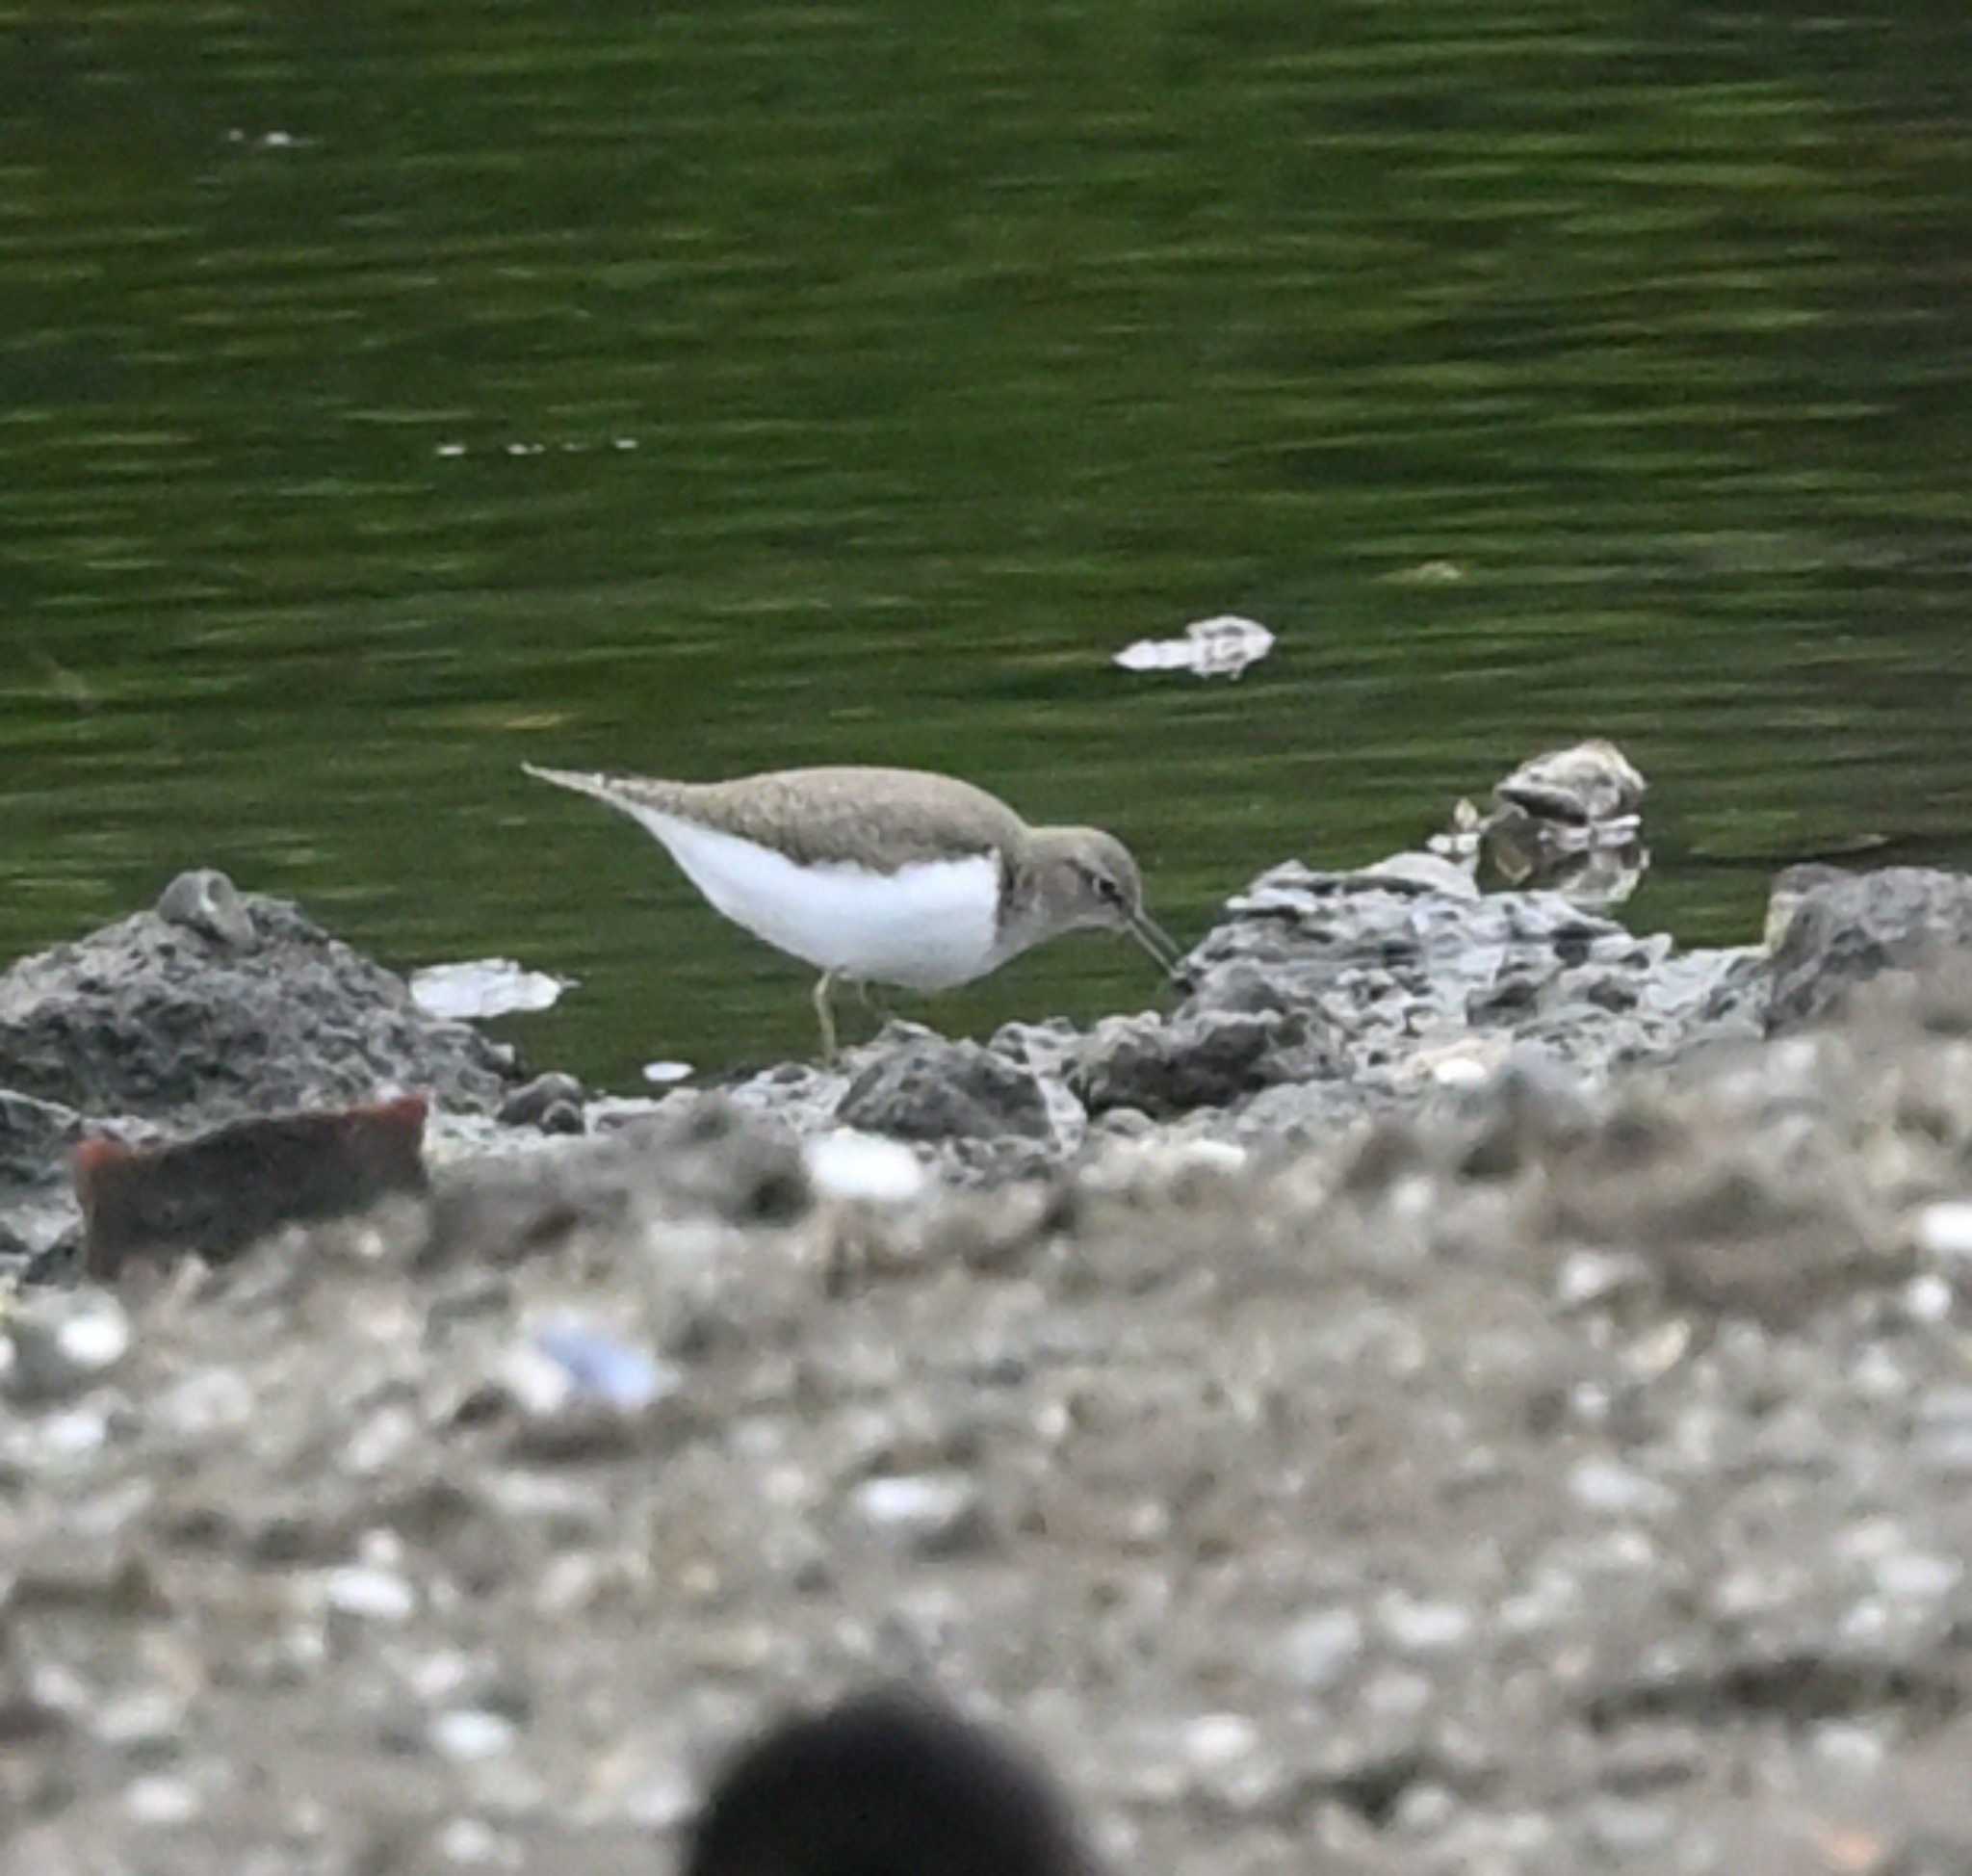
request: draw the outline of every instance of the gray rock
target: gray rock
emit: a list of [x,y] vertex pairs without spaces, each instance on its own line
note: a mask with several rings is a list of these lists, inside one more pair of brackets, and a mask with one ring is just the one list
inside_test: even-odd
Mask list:
[[1909,969],[1972,945],[1972,877],[1915,868],[1887,868],[1858,874],[1818,866],[1788,870],[1777,879],[1768,925],[1774,945],[1766,1023],[1770,1034],[1797,1029],[1826,1016],[1855,986],[1890,969]]
[[149,911],[15,963],[0,979],[0,1085],[94,1116],[129,1115],[168,1120],[179,1128],[209,1126],[272,1110],[346,1106],[390,1087],[423,1089],[452,1107],[486,1112],[497,1106],[512,1074],[506,1054],[461,1024],[430,1021],[418,1010],[403,979],[334,940],[289,902],[247,895],[233,906],[253,927],[250,946],[214,932],[238,928],[228,914],[200,912],[225,902],[216,887],[186,888],[182,879],[173,887],[173,916]]
[[[1112,1019],[1101,1025],[1080,1053],[1070,1084],[1093,1115],[1121,1107],[1139,1110],[1155,1118],[1167,1118],[1204,1107],[1222,1107],[1269,1085],[1313,1080],[1330,1065],[1307,1012],[1192,1006],[1172,1022],[1151,1015]],[[1251,989],[1258,979],[1230,972],[1218,987],[1235,996]]]
[[15,1401],[52,1401],[84,1391],[108,1375],[129,1351],[133,1334],[129,1317],[116,1298],[102,1290],[87,1290],[67,1292],[44,1290],[31,1296],[7,1316],[3,1325],[10,1359],[0,1368],[0,1385]]
[[69,1183],[69,1156],[83,1136],[83,1118],[68,1107],[0,1088],[0,1264],[68,1262],[80,1243],[80,1216]]
[[[1475,1034],[1546,1054],[1594,1082],[1624,1062],[1673,1055],[1701,1039],[1755,1034],[1764,977],[1752,949],[1679,953],[1668,938],[1639,939],[1619,923],[1546,891],[1471,897],[1398,872],[1322,873],[1291,862],[1265,873],[1227,903],[1227,917],[1189,955],[1194,993],[1170,1026],[1176,1036],[1207,1012],[1298,1013],[1307,1029],[1283,1026],[1240,1068],[1249,1092],[1333,1077],[1367,1110],[1392,1093],[1409,1099],[1428,1077],[1428,1059]],[[1117,1088],[1118,1105],[1145,1105]],[[1232,1037],[1252,1043],[1252,1030],[1234,1029]],[[1103,1097],[1098,1082],[1090,1087],[1092,1107]]]
[[218,870],[204,869],[182,873],[162,893],[155,908],[160,918],[202,933],[223,945],[243,949],[251,947],[258,938],[251,915],[230,879]]
[[1529,760],[1493,787],[1494,800],[1519,808],[1535,818],[1586,825],[1638,814],[1648,786],[1643,776],[1614,743],[1598,737],[1565,749],[1551,750]]
[[554,1248],[583,1233],[634,1231],[649,1221],[699,1217],[744,1225],[782,1225],[799,1219],[813,1204],[814,1190],[798,1142],[788,1129],[714,1094],[682,1093],[665,1100],[657,1111],[601,1135],[513,1154],[486,1155],[453,1167],[436,1180],[425,1260],[440,1264],[459,1256],[479,1262],[512,1263]]
[[1054,1133],[1048,1100],[1033,1070],[980,1045],[923,1035],[885,1053],[853,1080],[836,1107],[837,1122],[895,1138],[923,1141],[1008,1137],[1051,1142]]
[[579,1133],[584,1130],[582,1109],[584,1091],[582,1084],[573,1075],[556,1072],[539,1075],[511,1092],[501,1105],[498,1117],[503,1126],[532,1126],[545,1133]]

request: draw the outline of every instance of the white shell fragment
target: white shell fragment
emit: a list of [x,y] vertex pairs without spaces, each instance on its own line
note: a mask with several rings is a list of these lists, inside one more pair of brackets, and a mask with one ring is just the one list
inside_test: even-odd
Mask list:
[[568,986],[566,981],[501,957],[428,967],[413,974],[409,981],[413,1000],[425,1014],[442,1020],[480,1019],[519,1011],[535,1011],[552,1007]]
[[1247,667],[1268,655],[1276,641],[1275,635],[1255,620],[1227,613],[1189,623],[1182,638],[1136,641],[1115,655],[1112,663],[1129,671],[1188,670],[1201,677],[1239,677]]

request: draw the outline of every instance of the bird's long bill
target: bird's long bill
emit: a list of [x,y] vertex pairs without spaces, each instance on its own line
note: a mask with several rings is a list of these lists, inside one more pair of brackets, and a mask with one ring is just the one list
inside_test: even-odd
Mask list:
[[1129,932],[1157,963],[1161,971],[1174,981],[1183,981],[1179,966],[1183,953],[1174,940],[1148,914],[1139,908],[1129,916],[1127,926]]

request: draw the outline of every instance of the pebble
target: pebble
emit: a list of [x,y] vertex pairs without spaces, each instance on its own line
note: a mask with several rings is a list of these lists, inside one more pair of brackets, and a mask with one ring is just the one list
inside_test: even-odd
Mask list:
[[1901,1293],[1901,1304],[1906,1316],[1914,1323],[1929,1325],[1942,1322],[1950,1318],[1956,1300],[1953,1285],[1937,1273],[1925,1273],[1912,1278],[1906,1284]]
[[1444,1830],[1457,1814],[1459,1804],[1456,1795],[1442,1784],[1430,1781],[1417,1781],[1406,1786],[1392,1811],[1390,1822],[1395,1831],[1408,1836],[1429,1835]]
[[326,1605],[340,1614],[389,1623],[403,1623],[417,1610],[417,1593],[408,1579],[395,1572],[354,1565],[330,1570],[323,1579],[322,1592]]
[[196,1787],[185,1780],[159,1776],[147,1776],[133,1781],[123,1791],[125,1808],[134,1820],[145,1826],[162,1828],[189,1823],[200,1814],[204,1807]]
[[518,1729],[512,1721],[502,1714],[480,1707],[452,1708],[435,1716],[429,1728],[430,1744],[440,1756],[454,1762],[476,1762],[499,1757],[512,1750],[518,1738]]
[[1214,1713],[1198,1716],[1186,1723],[1182,1736],[1184,1753],[1196,1770],[1218,1770],[1254,1754],[1261,1738],[1256,1724],[1241,1714]]
[[926,1556],[977,1548],[986,1534],[986,1515],[982,1495],[973,1478],[955,1472],[884,1476],[864,1481],[850,1496],[858,1516],[878,1534]]
[[1972,1276],[1972,1198],[1935,1201],[1920,1210],[1914,1223],[1914,1238],[1918,1251],[1941,1263],[1964,1266],[1967,1274]]
[[1407,1653],[1425,1654],[1457,1646],[1466,1639],[1473,1628],[1471,1614],[1461,1604],[1414,1598],[1395,1590],[1388,1592],[1377,1602],[1376,1616],[1380,1627],[1394,1645]]
[[1598,1250],[1578,1250],[1568,1255],[1561,1263],[1555,1283],[1556,1298],[1562,1309],[1572,1311],[1599,1305],[1620,1294],[1648,1291],[1653,1279],[1648,1265],[1635,1253]]
[[1862,1724],[1850,1721],[1829,1721],[1814,1726],[1809,1735],[1816,1756],[1847,1774],[1868,1774],[1876,1771],[1886,1758],[1886,1743],[1880,1733]]
[[68,1292],[43,1291],[17,1308],[5,1323],[9,1359],[0,1373],[8,1394],[22,1403],[60,1399],[89,1388],[117,1366],[131,1347],[132,1332],[128,1316],[115,1296],[103,1290],[86,1289]]
[[1972,1385],[1940,1385],[1928,1390],[1916,1403],[1912,1446],[1913,1456],[1927,1472],[1950,1477],[1972,1476]]
[[228,876],[217,870],[203,869],[181,873],[165,888],[155,905],[159,918],[199,932],[229,948],[250,949],[257,936],[252,917]]
[[534,1346],[565,1372],[575,1392],[583,1397],[599,1400],[619,1412],[632,1414],[643,1411],[664,1395],[684,1387],[683,1373],[653,1357],[647,1349],[614,1338],[576,1319],[545,1325],[534,1337]]
[[900,1206],[921,1195],[930,1184],[930,1175],[915,1152],[901,1142],[848,1128],[839,1128],[808,1142],[803,1150],[809,1175],[818,1192],[837,1199],[878,1206]]
[[685,1387],[683,1372],[636,1343],[625,1341],[577,1318],[561,1318],[539,1327],[501,1365],[500,1379],[518,1409],[530,1419],[549,1420],[587,1407],[600,1407],[624,1416],[638,1415]]
[[519,1845],[480,1817],[460,1816],[449,1820],[439,1833],[435,1843],[440,1855],[451,1863],[474,1867],[522,1868],[523,1856]]
[[187,1705],[180,1699],[161,1689],[143,1689],[106,1701],[93,1714],[91,1731],[102,1743],[127,1753],[156,1756],[175,1750],[182,1742]]
[[246,1425],[253,1419],[258,1405],[251,1386],[236,1369],[223,1367],[211,1367],[190,1374],[153,1398],[148,1412],[152,1422],[189,1441],[203,1441]]
[[1964,1566],[1958,1558],[1934,1553],[1905,1551],[1881,1557],[1875,1564],[1874,1575],[1880,1593],[1896,1600],[1937,1601],[1957,1590],[1964,1575]]
[[1673,1815],[1665,1807],[1618,1798],[1601,1798],[1589,1805],[1586,1815],[1589,1834],[1598,1848],[1607,1854],[1627,1857],[1649,1851],[1665,1843],[1673,1833]]
[[1610,1459],[1592,1458],[1579,1461],[1570,1472],[1568,1481],[1570,1494],[1585,1509],[1612,1515],[1629,1516],[1663,1515],[1675,1506],[1676,1495],[1658,1481]]
[[1422,1673],[1392,1668],[1379,1672],[1365,1683],[1362,1689],[1362,1700],[1365,1710],[1387,1721],[1412,1721],[1425,1711],[1433,1699],[1433,1683]]
[[1366,1633],[1361,1617],[1351,1608],[1337,1607],[1309,1613],[1295,1621],[1283,1636],[1275,1653],[1276,1669],[1290,1682],[1309,1691],[1320,1691],[1335,1685],[1362,1659]]
[[95,1452],[106,1445],[109,1435],[109,1415],[93,1405],[81,1405],[45,1418],[36,1425],[37,1443],[42,1454],[52,1460],[80,1459]]
[[623,1793],[620,1809],[623,1819],[637,1829],[658,1833],[671,1832],[684,1824],[695,1810],[699,1796],[698,1786],[683,1766],[674,1763],[656,1767]]

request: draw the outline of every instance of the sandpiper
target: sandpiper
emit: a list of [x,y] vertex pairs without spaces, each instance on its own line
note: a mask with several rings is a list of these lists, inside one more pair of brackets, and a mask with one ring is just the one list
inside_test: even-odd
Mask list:
[[1129,931],[1167,974],[1175,974],[1179,948],[1144,910],[1139,871],[1124,844],[1098,828],[1032,826],[984,790],[944,774],[896,769],[836,767],[772,771],[708,785],[522,766],[538,779],[592,796],[635,820],[656,838],[716,911],[776,948],[821,970],[814,994],[825,1060],[837,1052],[830,995],[837,982],[891,984],[927,992],[975,980],[1044,940],[1081,926]]

